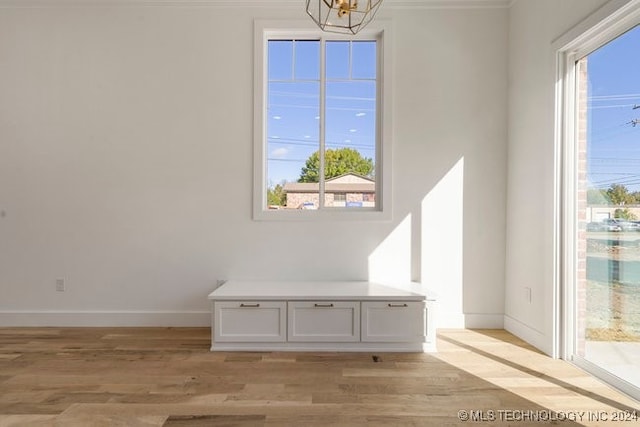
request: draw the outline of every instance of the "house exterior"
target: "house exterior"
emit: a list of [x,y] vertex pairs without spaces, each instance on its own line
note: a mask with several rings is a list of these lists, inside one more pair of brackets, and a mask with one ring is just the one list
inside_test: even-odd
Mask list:
[[[348,173],[325,181],[325,196],[324,205],[328,207],[375,207],[375,181],[371,179],[352,173]],[[284,185],[284,191],[286,194],[286,207],[289,209],[317,209],[319,205],[319,183],[309,183],[289,182]]]

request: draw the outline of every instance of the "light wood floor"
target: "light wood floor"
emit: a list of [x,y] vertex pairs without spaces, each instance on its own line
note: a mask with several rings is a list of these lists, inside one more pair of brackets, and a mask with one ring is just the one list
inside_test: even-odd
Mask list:
[[[26,425],[31,426],[277,426],[366,426],[549,425],[573,426],[578,425],[640,425],[640,421],[612,422],[614,412],[640,410],[640,405],[565,362],[551,359],[504,331],[479,331],[459,330],[439,331],[438,354],[338,353],[210,353],[209,328],[0,328],[0,426]],[[466,410],[475,420],[461,421],[459,413]],[[565,414],[578,419],[558,421]],[[593,421],[597,416],[610,422]]]

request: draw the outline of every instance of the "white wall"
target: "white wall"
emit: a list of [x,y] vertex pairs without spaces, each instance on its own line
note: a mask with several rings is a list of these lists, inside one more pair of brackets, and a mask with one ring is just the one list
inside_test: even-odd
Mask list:
[[[450,9],[403,9],[383,6],[379,19],[391,19],[394,25],[394,217],[393,222],[256,222],[251,220],[253,19],[307,19],[302,7],[277,10],[198,3],[153,5],[136,3],[78,5],[53,1],[49,7],[0,7],[0,213],[0,302],[0,325],[145,325],[207,325],[208,295],[218,278],[303,280],[366,279],[372,276],[422,279],[442,292],[442,315],[451,325],[501,326],[504,303],[504,260],[506,184],[507,10],[498,8]],[[67,292],[55,292],[55,279],[67,278]],[[401,247],[406,255],[399,260],[393,247]],[[442,179],[451,191],[436,191]],[[449,275],[443,265],[462,269]],[[453,168],[455,180],[445,179]]]
[[[509,123],[506,271],[505,327],[551,355],[554,351],[554,261],[554,223],[558,219],[555,204],[555,165],[554,125],[556,58],[553,42],[604,4],[606,0],[517,0],[510,9],[509,20]],[[531,288],[531,303],[525,300],[525,287]]]

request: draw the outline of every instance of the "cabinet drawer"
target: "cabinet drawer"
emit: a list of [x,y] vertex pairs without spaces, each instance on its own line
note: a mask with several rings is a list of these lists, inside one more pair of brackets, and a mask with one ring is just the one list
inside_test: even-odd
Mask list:
[[213,322],[214,332],[214,341],[223,342],[286,342],[286,301],[216,301],[214,305],[214,318]]
[[353,301],[294,301],[288,303],[288,340],[294,342],[354,342],[360,340],[360,303]]
[[424,342],[426,330],[426,303],[417,301],[410,302],[394,301],[378,301],[374,302],[362,302],[362,342]]

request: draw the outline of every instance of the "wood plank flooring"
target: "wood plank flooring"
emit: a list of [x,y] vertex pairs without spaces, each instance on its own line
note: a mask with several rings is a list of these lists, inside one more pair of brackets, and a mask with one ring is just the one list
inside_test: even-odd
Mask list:
[[639,403],[619,393],[564,361],[553,360],[506,332],[498,330],[445,330],[438,333],[438,354],[359,353],[211,353],[209,328],[0,328],[0,426],[190,426],[365,426],[560,425],[565,426],[640,425],[640,420],[612,421],[614,412],[640,410]]

